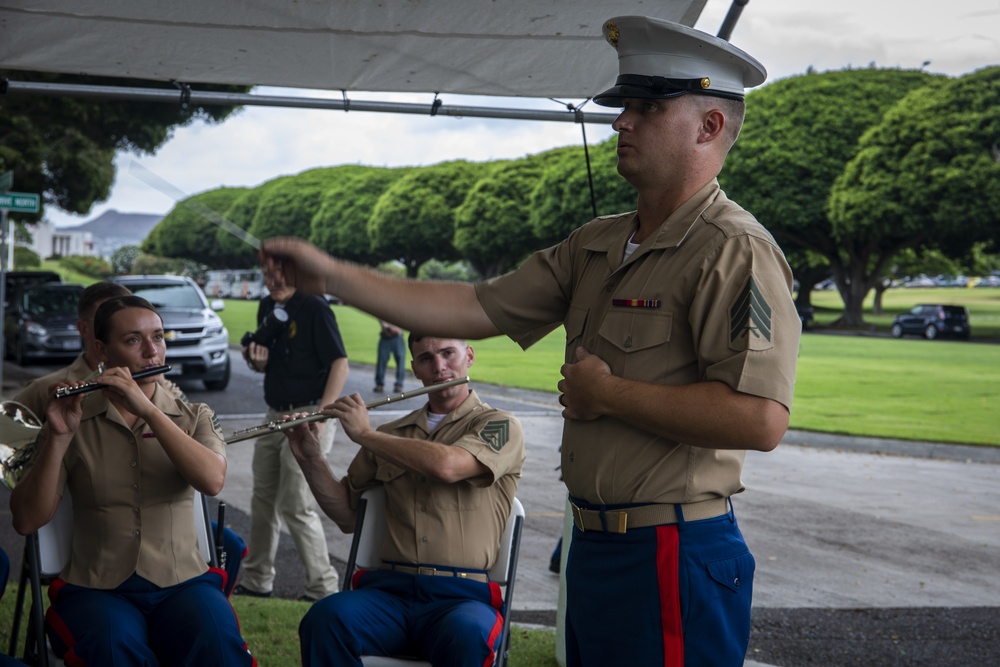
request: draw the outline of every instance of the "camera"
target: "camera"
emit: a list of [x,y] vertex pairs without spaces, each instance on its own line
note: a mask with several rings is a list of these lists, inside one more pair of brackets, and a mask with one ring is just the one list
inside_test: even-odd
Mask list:
[[286,310],[282,308],[274,308],[271,312],[266,315],[257,330],[253,332],[246,332],[241,339],[241,346],[246,347],[252,342],[256,343],[265,347],[270,347],[278,335],[284,328],[288,321],[288,314]]

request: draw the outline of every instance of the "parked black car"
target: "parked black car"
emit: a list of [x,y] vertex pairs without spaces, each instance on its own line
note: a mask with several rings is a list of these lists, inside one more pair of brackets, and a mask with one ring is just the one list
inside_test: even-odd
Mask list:
[[906,334],[921,335],[928,339],[934,339],[940,336],[952,336],[962,339],[968,339],[970,335],[969,311],[963,306],[934,304],[930,305],[922,304],[914,306],[908,313],[895,316],[890,330],[892,337],[899,338]]
[[20,366],[34,360],[69,359],[80,353],[82,345],[81,338],[76,326],[78,301],[84,289],[83,285],[53,282],[33,285],[29,283],[18,286],[10,297],[5,315],[4,330],[6,353]]

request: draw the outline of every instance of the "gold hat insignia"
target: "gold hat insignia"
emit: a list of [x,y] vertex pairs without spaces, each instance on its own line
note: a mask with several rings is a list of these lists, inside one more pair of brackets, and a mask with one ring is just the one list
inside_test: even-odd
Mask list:
[[607,21],[606,26],[607,35],[606,37],[608,42],[615,48],[617,48],[620,35],[619,29],[615,23],[611,21]]

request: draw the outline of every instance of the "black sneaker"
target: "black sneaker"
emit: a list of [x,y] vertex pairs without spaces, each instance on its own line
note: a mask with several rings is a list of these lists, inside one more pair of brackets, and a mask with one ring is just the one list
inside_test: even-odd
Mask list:
[[240,584],[239,584],[233,589],[232,593],[236,595],[242,595],[260,598],[270,598],[274,597],[273,591],[261,592],[251,590]]
[[385,388],[381,385],[376,385],[373,390],[374,393],[383,393]]
[[397,384],[396,386],[395,384],[394,391],[397,393],[402,393],[404,388],[403,385],[401,385]]

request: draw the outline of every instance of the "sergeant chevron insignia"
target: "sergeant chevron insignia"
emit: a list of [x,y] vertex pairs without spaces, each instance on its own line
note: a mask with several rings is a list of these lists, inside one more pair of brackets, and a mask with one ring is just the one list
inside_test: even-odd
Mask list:
[[729,347],[738,350],[764,350],[772,347],[772,310],[765,297],[751,275],[730,307]]
[[507,443],[509,439],[509,419],[489,421],[480,432],[480,436],[495,451],[499,452]]

